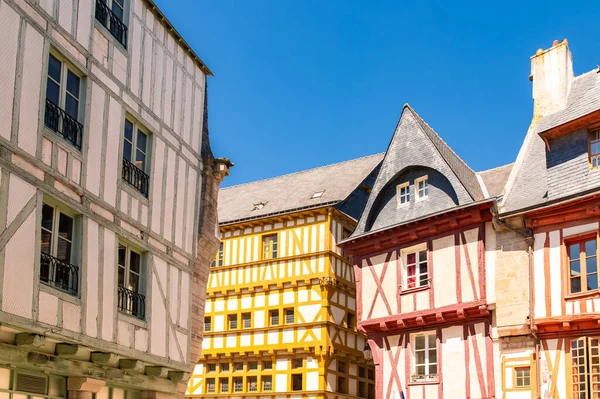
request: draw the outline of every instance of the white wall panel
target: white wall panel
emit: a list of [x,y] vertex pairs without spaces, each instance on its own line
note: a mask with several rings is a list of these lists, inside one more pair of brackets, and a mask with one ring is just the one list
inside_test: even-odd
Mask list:
[[106,153],[105,158],[106,161],[104,169],[104,200],[113,206],[116,206],[117,183],[120,179],[118,172],[119,163],[121,159],[121,154],[119,151],[119,147],[121,139],[122,121],[122,107],[114,98],[110,97],[109,108],[107,131]]
[[88,138],[89,144],[89,149],[87,155],[87,165],[86,188],[95,195],[99,196],[101,161],[101,154],[103,129],[104,107],[106,94],[100,86],[94,83],[90,82],[91,86],[91,102],[90,113],[89,134]]
[[99,249],[98,247],[99,243],[98,224],[90,219],[86,219],[87,227],[87,258],[85,264],[87,287],[85,302],[86,308],[86,317],[85,322],[86,328],[85,333],[89,336],[96,337],[98,330],[97,322],[99,301],[99,291],[98,287],[99,275],[99,268],[98,263]]
[[155,152],[153,153],[154,161],[154,168],[152,176],[152,185],[151,189],[152,195],[152,214],[151,227],[153,232],[160,235],[161,223],[162,219],[161,214],[161,209],[163,197],[162,189],[164,165],[164,142],[154,136],[155,148]]
[[163,235],[168,241],[172,241],[173,223],[174,196],[174,192],[176,157],[176,152],[170,148],[168,150],[168,157],[166,163],[166,187],[164,195],[164,230]]
[[59,12],[58,19],[59,25],[63,27],[67,32],[71,33],[72,29],[72,25],[73,7],[74,7],[73,0],[60,0],[59,5]]
[[166,306],[161,291],[166,293],[167,269],[167,265],[165,261],[153,255],[154,270],[151,275],[152,298],[151,305],[151,324],[150,329],[151,339],[150,353],[160,356],[167,356],[167,351],[165,338],[167,333],[166,316]]
[[77,17],[77,40],[84,48],[88,49],[92,28],[92,22],[94,6],[92,5],[94,4],[93,0],[78,0],[78,8],[79,6]]
[[140,87],[141,55],[141,49],[142,27],[136,18],[132,18],[132,22],[130,26],[132,38],[131,53],[131,64],[130,89],[138,98],[140,95]]
[[[179,162],[177,176],[177,194],[176,209],[175,232],[175,245],[180,248],[184,247],[183,243],[184,238],[183,235],[185,195],[186,193],[185,189],[187,181],[186,178],[186,172],[187,166],[184,158],[179,157]],[[193,224],[193,219],[188,221]]]
[[0,53],[2,56],[0,63],[0,93],[3,93],[0,97],[0,136],[10,140],[11,132],[14,93],[16,62],[20,19],[18,14],[10,7],[3,4],[0,8],[0,37],[3,37],[0,41]]
[[117,262],[116,253],[116,247],[117,243],[115,233],[107,229],[104,229],[104,241],[103,277],[102,332],[102,339],[109,341],[113,341],[113,333],[116,309],[114,299],[117,295],[116,288],[117,284],[115,271]]

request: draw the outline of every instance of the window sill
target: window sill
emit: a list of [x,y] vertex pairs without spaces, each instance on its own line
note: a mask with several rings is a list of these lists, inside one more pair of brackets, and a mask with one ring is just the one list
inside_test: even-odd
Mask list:
[[594,298],[600,298],[600,290],[593,290],[584,292],[572,294],[566,294],[565,296],[565,300],[573,300],[596,297]]
[[57,132],[46,126],[42,119],[43,132],[43,136],[54,144],[62,147],[66,151],[72,151],[71,153],[77,156],[79,160],[83,162],[83,148],[81,149],[77,148],[73,143],[63,137],[61,133]]
[[402,290],[398,293],[401,295],[405,295],[414,293],[428,290],[431,288],[429,284],[424,286],[412,288],[404,290]]
[[122,320],[123,321],[134,325],[140,328],[147,329],[148,329],[148,326],[146,321],[127,314],[121,311],[118,311],[118,320]]
[[409,381],[407,385],[410,386],[432,385],[436,385],[440,384],[439,378],[438,380],[426,381],[414,381],[416,382]]
[[82,305],[81,299],[51,286],[41,281],[40,282],[40,291],[44,292],[51,295],[55,296],[64,301],[80,306]]

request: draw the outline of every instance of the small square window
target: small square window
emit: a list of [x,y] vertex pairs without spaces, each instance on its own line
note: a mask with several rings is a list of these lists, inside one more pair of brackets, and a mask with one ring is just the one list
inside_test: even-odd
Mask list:
[[521,388],[530,387],[530,367],[519,367],[515,369],[516,387]]
[[229,370],[229,364],[227,363],[222,363],[221,362],[220,367],[221,372],[228,372]]
[[600,129],[596,129],[589,133],[589,158],[590,166],[593,170],[600,167]]
[[233,382],[234,392],[242,392],[243,390],[243,378],[239,377],[237,377],[233,379]]
[[278,238],[277,234],[272,234],[274,235],[262,236],[263,252],[263,260],[267,260],[276,259],[278,256]]
[[303,375],[301,374],[292,374],[292,390],[295,391],[302,391],[303,389]]
[[257,377],[249,377],[247,378],[248,392],[255,392],[258,390]]
[[216,256],[215,260],[211,263],[211,267],[219,267],[223,266],[223,243],[220,243],[219,249]]
[[237,371],[242,371],[244,370],[244,366],[242,362],[238,362],[234,364],[234,370]]
[[346,381],[345,377],[341,376],[338,376],[337,379],[337,392],[340,393],[346,393]]
[[410,186],[408,182],[404,183],[397,186],[397,193],[396,191],[397,199],[397,205],[400,206],[410,203]]
[[262,379],[262,390],[265,391],[272,391],[272,377],[270,376],[264,376],[260,379]]
[[415,180],[416,192],[416,199],[419,200],[423,199],[427,197],[428,197],[428,178],[429,177],[425,176]]
[[365,368],[363,367],[359,367],[358,370],[358,376],[361,378],[365,378]]
[[355,325],[355,314],[350,312],[348,312],[346,316],[346,327],[350,329],[354,329]]
[[274,310],[270,311],[270,324],[271,326],[275,326],[279,325],[279,311],[277,310]]
[[293,324],[295,321],[294,313],[294,309],[286,309],[285,312],[285,323],[288,324]]
[[272,361],[265,361],[264,360],[262,369],[265,370],[272,370]]
[[216,364],[208,364],[207,369],[208,367],[208,372],[216,372]]
[[229,321],[229,329],[232,330],[237,329],[237,315],[229,315],[228,319]]
[[243,315],[242,313],[243,328],[246,329],[251,328],[251,313],[244,313]]
[[405,280],[403,289],[410,289],[427,286],[429,284],[428,265],[428,253],[426,248],[424,245],[408,251],[404,256]]
[[345,373],[346,373],[346,364],[343,362],[338,360],[337,364],[337,368],[338,372]]
[[249,370],[254,371],[258,369],[258,363],[256,362],[249,362]]
[[292,368],[296,369],[297,368],[302,368],[303,364],[303,359],[293,359],[292,362]]
[[204,320],[204,331],[206,332],[210,332],[212,328],[211,321],[211,317],[205,317]]
[[221,378],[219,381],[220,387],[220,391],[221,393],[225,393],[229,392],[229,379],[227,378]]
[[214,378],[210,378],[206,380],[206,392],[209,393],[215,393],[216,389],[215,384],[215,380]]

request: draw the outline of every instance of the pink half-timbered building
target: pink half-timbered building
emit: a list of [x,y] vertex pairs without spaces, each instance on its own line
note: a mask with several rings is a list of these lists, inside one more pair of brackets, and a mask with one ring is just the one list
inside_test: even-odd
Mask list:
[[[377,399],[496,398],[496,381],[492,318],[491,313],[495,303],[494,280],[495,251],[487,249],[496,247],[491,211],[495,206],[496,197],[489,194],[503,190],[496,187],[485,187],[487,172],[474,173],[409,106],[405,105],[369,200],[355,231],[342,245],[353,257],[357,286],[357,312],[359,329],[367,333],[376,369],[376,395]],[[493,184],[504,186],[505,179],[495,177]]]

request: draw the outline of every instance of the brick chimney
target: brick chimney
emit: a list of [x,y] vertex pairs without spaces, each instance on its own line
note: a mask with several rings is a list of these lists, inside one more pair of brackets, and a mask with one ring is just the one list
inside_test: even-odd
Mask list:
[[567,40],[565,38],[562,42],[554,41],[551,48],[546,50],[538,49],[535,55],[531,57],[531,72],[530,79],[533,83],[534,115],[534,120],[538,120],[542,117],[556,112],[565,108],[569,92],[574,75],[573,72],[572,55],[569,49]]

